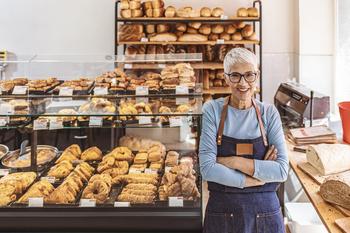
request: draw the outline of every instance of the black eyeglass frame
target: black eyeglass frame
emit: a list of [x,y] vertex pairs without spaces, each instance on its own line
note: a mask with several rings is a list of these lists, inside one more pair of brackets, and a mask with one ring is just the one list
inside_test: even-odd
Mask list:
[[[258,72],[254,72],[248,71],[250,72],[247,72],[243,74],[239,73],[240,72],[224,73],[228,78],[229,78],[230,82],[235,83],[240,83],[240,82],[242,78],[243,77],[246,82],[249,83],[254,83],[256,80],[258,76]],[[254,80],[252,81],[248,81],[246,77],[247,75],[251,75],[252,74],[256,75],[255,76]],[[239,82],[233,81],[232,80],[232,76],[234,75],[239,75],[240,77],[238,81]]]

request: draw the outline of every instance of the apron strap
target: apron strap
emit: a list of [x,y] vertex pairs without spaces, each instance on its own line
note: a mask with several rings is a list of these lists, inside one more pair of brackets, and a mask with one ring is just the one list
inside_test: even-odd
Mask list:
[[[221,145],[222,141],[222,137],[224,128],[225,121],[227,116],[228,107],[230,98],[230,96],[229,96],[225,98],[225,99],[221,115],[218,132],[217,137],[217,145]],[[261,134],[263,138],[264,146],[268,147],[268,142],[265,129],[263,123],[260,110],[256,103],[254,98],[252,98],[252,102],[253,106],[255,109],[257,117],[260,130]]]
[[261,113],[259,107],[258,107],[254,98],[252,98],[252,103],[255,109],[258,121],[261,134],[263,138],[263,141],[266,148],[268,146],[268,142],[265,129],[263,123],[261,116]]
[[224,127],[225,122],[227,114],[228,108],[230,97],[228,97],[230,96],[226,97],[224,102],[223,109],[222,109],[220,121],[219,126],[217,137],[217,145],[221,145],[222,141],[222,138]]

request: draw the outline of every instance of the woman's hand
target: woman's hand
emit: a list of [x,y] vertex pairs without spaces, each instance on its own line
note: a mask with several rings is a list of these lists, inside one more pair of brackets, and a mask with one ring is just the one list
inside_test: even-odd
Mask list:
[[260,186],[264,185],[265,183],[250,176],[246,176],[245,185],[245,187],[249,187]]
[[278,152],[274,145],[270,146],[264,157],[264,160],[268,160],[275,161],[277,158],[277,152]]

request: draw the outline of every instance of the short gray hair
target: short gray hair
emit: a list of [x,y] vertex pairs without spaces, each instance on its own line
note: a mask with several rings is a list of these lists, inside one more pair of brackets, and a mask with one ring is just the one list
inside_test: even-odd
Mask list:
[[232,65],[237,64],[249,64],[253,65],[256,70],[258,70],[258,64],[256,55],[248,49],[239,47],[240,48],[234,48],[229,51],[226,55],[224,59],[224,69],[225,73],[228,73],[229,72]]

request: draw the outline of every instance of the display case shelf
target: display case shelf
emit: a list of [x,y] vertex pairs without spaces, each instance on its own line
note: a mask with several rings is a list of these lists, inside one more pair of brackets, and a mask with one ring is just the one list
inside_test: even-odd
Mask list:
[[178,45],[201,45],[199,44],[206,45],[216,45],[220,44],[231,45],[258,45],[261,43],[257,40],[242,40],[240,41],[186,41],[188,42],[176,41],[153,42],[149,41],[148,42],[134,41],[118,41],[117,44],[120,45],[165,45],[169,44]]
[[231,16],[227,17],[223,16],[225,17],[195,17],[189,18],[175,17],[171,18],[161,17],[142,17],[126,18],[122,18],[118,17],[116,22],[129,22],[146,23],[144,24],[155,22],[155,23],[174,22],[203,22],[210,23],[208,22],[217,23],[229,23],[242,21],[249,22],[256,22],[260,20],[260,18],[258,17],[237,17]]

